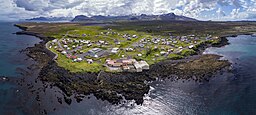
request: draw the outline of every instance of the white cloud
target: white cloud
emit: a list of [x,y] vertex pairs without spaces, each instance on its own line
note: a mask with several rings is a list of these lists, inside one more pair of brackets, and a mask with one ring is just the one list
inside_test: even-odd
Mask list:
[[[155,14],[168,13],[173,12],[179,15],[183,15],[199,19],[203,19],[206,20],[210,19],[217,20],[225,20],[242,19],[255,18],[256,14],[256,0],[0,0],[0,8],[3,9],[0,13],[1,20],[12,19],[23,19],[42,16],[54,16],[59,17],[64,16],[69,17],[73,17],[77,15],[85,15],[89,16],[98,15],[118,15],[141,14]],[[228,9],[232,11],[231,12],[224,8],[230,6],[234,9]]]

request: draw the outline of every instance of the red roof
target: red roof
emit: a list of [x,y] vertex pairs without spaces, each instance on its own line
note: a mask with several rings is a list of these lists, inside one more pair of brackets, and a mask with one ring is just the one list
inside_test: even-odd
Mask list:
[[78,57],[76,56],[71,56],[72,59],[76,59]]

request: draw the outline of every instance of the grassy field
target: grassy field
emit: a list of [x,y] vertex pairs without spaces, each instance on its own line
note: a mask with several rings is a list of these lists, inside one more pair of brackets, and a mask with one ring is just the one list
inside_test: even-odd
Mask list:
[[[219,42],[219,39],[209,40],[203,39],[209,35],[211,35],[214,37],[219,37],[224,35],[243,34],[253,33],[256,32],[256,22],[186,22],[148,21],[144,22],[117,22],[105,24],[99,25],[101,24],[87,26],[83,23],[25,23],[20,25],[27,27],[27,31],[42,34],[49,37],[53,37],[57,39],[61,39],[67,34],[72,37],[67,37],[65,38],[84,40],[90,40],[96,42],[100,40],[108,41],[109,45],[100,47],[95,44],[89,47],[83,47],[81,51],[86,52],[93,48],[101,48],[105,50],[117,47],[121,49],[117,54],[113,54],[99,58],[92,58],[95,63],[89,64],[85,61],[79,62],[74,62],[52,48],[50,50],[58,54],[57,62],[59,66],[63,67],[72,72],[98,72],[106,69],[103,65],[107,58],[116,59],[122,58],[122,56],[126,57],[130,57],[134,58],[138,60],[143,60],[147,61],[150,65],[166,59],[180,59],[197,53],[192,49],[185,48],[197,41],[196,46],[206,42],[209,43],[214,44]],[[189,42],[184,42],[179,40],[172,46],[168,45],[154,44],[147,44],[142,48],[135,48],[134,44],[138,43],[144,38],[152,39],[153,38],[157,38],[164,39],[169,37],[170,33],[174,36],[182,36],[189,35],[193,34],[199,38],[198,40],[192,40]],[[126,34],[133,35],[137,35],[137,37],[129,41],[121,36]],[[162,51],[166,51],[169,49],[174,49],[174,52],[167,55],[158,55]],[[131,47],[135,50],[131,52],[127,52],[123,49]],[[179,47],[183,47],[183,49],[178,53]],[[112,32],[116,34],[101,34],[103,33],[107,33]],[[120,41],[120,44],[116,44],[115,41],[116,40]],[[142,56],[138,57],[137,54],[142,54]],[[69,44],[69,46],[75,45],[77,44]],[[154,49],[155,46],[158,49]]]

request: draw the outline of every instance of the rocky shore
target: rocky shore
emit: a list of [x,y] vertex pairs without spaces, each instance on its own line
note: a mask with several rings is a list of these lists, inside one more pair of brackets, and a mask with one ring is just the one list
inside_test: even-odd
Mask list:
[[35,45],[34,47],[30,47],[26,49],[27,55],[35,60],[39,63],[41,70],[39,74],[39,79],[46,83],[49,83],[61,89],[65,94],[64,100],[67,104],[71,104],[72,100],[71,101],[70,96],[75,96],[76,101],[79,102],[84,98],[80,95],[86,95],[93,94],[97,98],[102,100],[106,100],[113,104],[117,104],[125,100],[134,100],[138,104],[143,104],[143,96],[148,93],[150,88],[147,82],[153,81],[157,79],[170,79],[174,80],[181,79],[192,79],[199,82],[206,81],[215,74],[220,71],[230,67],[230,63],[226,60],[219,60],[221,56],[213,55],[201,55],[205,48],[213,46],[219,47],[228,44],[226,37],[221,37],[220,42],[216,44],[203,44],[199,46],[197,51],[198,55],[192,56],[185,59],[177,60],[166,60],[151,66],[150,70],[139,73],[110,73],[106,72],[94,73],[72,73],[58,66],[56,62],[51,59],[56,55],[50,51],[44,46],[48,41],[53,39],[39,34],[27,31],[25,27],[16,26],[24,30],[15,34],[31,35],[38,37],[43,41],[39,44]]

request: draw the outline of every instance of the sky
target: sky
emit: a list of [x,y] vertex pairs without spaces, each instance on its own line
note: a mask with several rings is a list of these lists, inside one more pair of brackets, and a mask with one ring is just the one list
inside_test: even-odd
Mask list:
[[94,16],[95,15],[106,15],[104,16],[112,15],[110,16],[125,15],[156,14],[172,13],[198,19],[199,20],[221,20],[225,21],[230,20],[256,20],[256,0],[0,0],[0,20],[10,21],[27,19],[37,17],[74,17],[78,15]]

